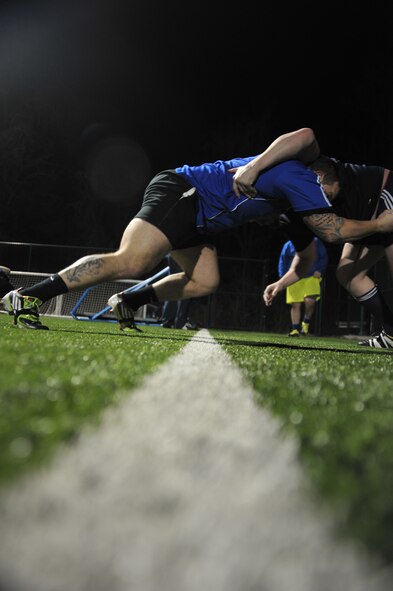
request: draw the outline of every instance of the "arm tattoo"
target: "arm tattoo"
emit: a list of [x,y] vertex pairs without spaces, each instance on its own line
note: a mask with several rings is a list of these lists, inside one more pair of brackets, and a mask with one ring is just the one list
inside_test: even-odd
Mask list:
[[322,214],[313,214],[303,218],[305,222],[309,227],[319,238],[328,242],[332,242],[343,241],[343,237],[341,233],[341,229],[344,224],[345,219],[333,213],[324,213]]
[[74,266],[68,269],[65,273],[67,279],[70,284],[75,283],[79,283],[82,281],[91,280],[95,277],[99,280],[101,276],[101,272],[104,262],[99,256],[95,255],[91,255],[83,258]]

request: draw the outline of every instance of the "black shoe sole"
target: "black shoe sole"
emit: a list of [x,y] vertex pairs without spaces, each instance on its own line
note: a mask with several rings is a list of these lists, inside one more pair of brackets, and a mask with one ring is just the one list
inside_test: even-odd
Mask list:
[[39,322],[35,322],[27,319],[23,319],[22,318],[18,319],[17,325],[19,328],[33,330],[49,330],[49,327],[43,325]]

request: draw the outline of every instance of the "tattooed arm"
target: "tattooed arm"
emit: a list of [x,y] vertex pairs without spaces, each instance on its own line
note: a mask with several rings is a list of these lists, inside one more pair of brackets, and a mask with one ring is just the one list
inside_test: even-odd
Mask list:
[[[364,221],[347,219],[332,213],[314,214],[303,218],[304,222],[308,225],[315,235],[325,242],[339,244],[348,241],[352,241],[376,233],[393,232],[393,210],[385,210],[377,219]],[[316,256],[316,249],[315,242],[313,241],[302,251],[297,253],[288,272],[276,282],[267,286],[264,291],[263,298],[266,305],[270,306],[277,295],[279,293],[287,287],[297,281],[307,273],[311,266]]]
[[381,215],[374,219],[370,220],[354,220],[341,217],[333,213],[312,214],[303,218],[304,222],[313,232],[317,236],[325,242],[339,244],[352,241],[377,233],[393,232],[393,210],[385,210]]

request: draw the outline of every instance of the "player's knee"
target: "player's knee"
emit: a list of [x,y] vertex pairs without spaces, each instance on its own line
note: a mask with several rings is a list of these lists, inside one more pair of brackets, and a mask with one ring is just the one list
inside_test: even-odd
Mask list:
[[144,274],[150,271],[154,264],[145,257],[141,258],[132,256],[128,257],[123,256],[119,255],[121,256],[117,256],[116,261],[117,278],[121,279],[132,278],[138,278]]
[[209,295],[215,292],[218,288],[220,283],[220,276],[218,272],[213,274],[209,277],[208,287],[209,291]]
[[199,290],[198,288],[199,293],[199,297],[210,295],[214,293],[217,289],[218,286],[216,285],[210,284],[212,285],[207,285],[199,286]]
[[219,284],[219,279],[218,281],[212,282],[208,287],[208,295],[215,293],[218,288]]
[[198,297],[200,297],[213,294],[217,289],[219,285],[220,281],[219,276],[210,276],[212,277],[206,278],[201,282],[195,282],[195,288],[198,293]]

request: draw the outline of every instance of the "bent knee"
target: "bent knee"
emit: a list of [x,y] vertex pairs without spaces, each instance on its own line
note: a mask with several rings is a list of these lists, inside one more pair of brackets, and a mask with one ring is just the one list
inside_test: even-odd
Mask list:
[[156,264],[156,261],[151,258],[153,257],[148,257],[124,256],[124,254],[116,253],[116,274],[119,279],[138,278],[152,270]]
[[123,264],[118,266],[116,275],[118,279],[138,278],[148,272],[150,270],[146,265],[130,262],[129,263]]
[[217,281],[211,283],[208,287],[208,294],[212,294],[215,293],[219,286],[220,280],[219,282],[219,278]]
[[203,282],[193,280],[192,282],[194,287],[194,291],[196,292],[198,297],[200,297],[212,294],[216,291],[220,283],[220,279],[219,275],[214,277],[210,277],[207,281],[205,277]]

